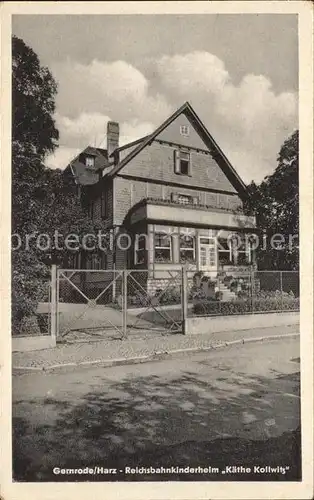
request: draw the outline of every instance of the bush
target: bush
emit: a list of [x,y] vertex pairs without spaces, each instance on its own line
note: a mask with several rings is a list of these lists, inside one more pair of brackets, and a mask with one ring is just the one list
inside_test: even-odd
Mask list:
[[252,307],[252,301],[249,299],[243,300],[227,301],[214,302],[216,301],[200,301],[195,304],[193,310],[193,315],[224,315],[243,314],[257,312],[299,310],[299,298],[285,297],[281,300],[281,297],[277,298],[257,298],[253,297],[253,310]]
[[[159,304],[167,305],[174,304],[180,304],[181,302],[181,292],[179,287],[173,287],[168,289],[164,292],[161,290],[158,294],[157,291],[155,297],[157,297]],[[160,298],[159,300],[159,296],[160,294]]]
[[38,303],[43,300],[47,294],[47,280],[49,280],[49,269],[44,265],[38,262],[35,257],[22,251],[12,255],[12,287],[11,291],[12,305],[12,333],[18,335],[23,325],[24,318],[30,317],[35,314]]

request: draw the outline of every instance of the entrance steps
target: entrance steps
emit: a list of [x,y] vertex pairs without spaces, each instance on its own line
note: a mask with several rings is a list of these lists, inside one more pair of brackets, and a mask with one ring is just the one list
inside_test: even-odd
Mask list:
[[225,301],[231,301],[236,299],[236,293],[230,290],[225,284],[221,283],[219,283],[219,290],[222,294],[222,300]]

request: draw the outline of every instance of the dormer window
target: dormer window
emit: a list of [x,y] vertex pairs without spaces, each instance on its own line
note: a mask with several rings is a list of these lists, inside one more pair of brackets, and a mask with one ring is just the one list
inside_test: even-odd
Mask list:
[[93,168],[95,165],[95,158],[92,156],[86,156],[85,159],[85,163],[86,167]]
[[180,134],[183,136],[187,136],[185,137],[189,136],[189,126],[185,125],[181,125],[180,128]]

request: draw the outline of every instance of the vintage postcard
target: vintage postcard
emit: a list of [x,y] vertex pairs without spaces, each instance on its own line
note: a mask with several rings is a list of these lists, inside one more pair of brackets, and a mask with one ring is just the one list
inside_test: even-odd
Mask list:
[[304,499],[313,497],[313,8],[311,2],[222,2],[5,2],[1,10],[2,145],[1,170],[2,209],[1,286],[2,333],[1,496],[4,500],[90,498],[126,499]]

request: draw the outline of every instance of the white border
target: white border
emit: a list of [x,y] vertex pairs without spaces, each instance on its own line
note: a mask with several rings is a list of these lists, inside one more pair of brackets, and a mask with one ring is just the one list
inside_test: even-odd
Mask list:
[[[30,498],[39,500],[76,498],[133,500],[148,499],[206,499],[210,498],[257,499],[301,499],[312,498],[313,492],[313,165],[313,37],[313,7],[311,1],[235,2],[230,1],[212,2],[142,2],[6,2],[1,5],[1,106],[2,113],[1,132],[2,141],[0,181],[1,191],[1,259],[0,263],[1,281],[1,341],[2,367],[1,456],[1,495],[5,500]],[[12,483],[11,464],[11,383],[10,298],[9,246],[11,197],[10,176],[11,153],[10,148],[11,93],[10,89],[11,61],[10,53],[11,33],[11,14],[132,14],[137,14],[242,13],[299,14],[299,45],[300,121],[300,187],[301,211],[300,215],[301,241],[301,385],[302,403],[301,408],[302,424],[303,482],[273,483],[245,482],[198,482],[98,483]]]

